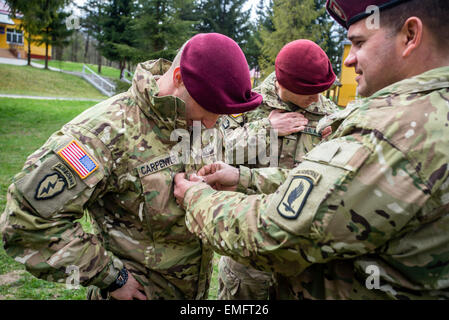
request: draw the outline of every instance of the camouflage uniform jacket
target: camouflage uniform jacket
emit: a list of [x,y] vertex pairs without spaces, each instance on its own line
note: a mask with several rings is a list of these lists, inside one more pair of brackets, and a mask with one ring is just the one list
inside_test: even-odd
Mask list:
[[236,192],[217,192],[203,183],[188,189],[185,198],[187,226],[220,253],[257,268],[278,273],[279,298],[358,299],[431,299],[449,298],[449,67],[441,67],[393,84],[362,100],[343,121],[330,140],[321,143],[304,157],[304,161],[292,170],[278,170],[274,168],[250,169],[241,166],[240,188],[256,188],[260,194],[250,196]]
[[[309,121],[305,131],[278,138],[278,148],[279,166],[285,168],[292,168],[300,162],[303,156],[321,141],[321,134],[315,130],[319,120],[323,117],[339,110],[337,106],[331,101],[323,96],[319,94],[319,101],[312,104],[304,109],[291,103],[284,102],[278,97],[275,87],[276,76],[274,72],[266,78],[262,84],[253,90],[263,96],[263,103],[257,108],[249,112],[242,114],[226,116],[221,117],[220,122],[220,128],[226,142],[233,146],[233,150],[240,148],[245,151],[245,155],[247,155],[248,143],[252,143],[250,137],[255,136],[263,129],[268,133],[271,127],[268,117],[271,111],[275,109],[283,110],[286,112],[297,112],[303,114]],[[245,163],[254,164],[258,167],[264,166],[261,162],[245,156]],[[265,153],[270,147],[270,135],[264,137],[267,143],[262,145],[265,147],[261,151]]]
[[[186,229],[184,212],[177,204],[173,195],[173,178],[176,173],[190,170],[168,154],[175,142],[170,141],[170,134],[174,128],[186,128],[184,101],[172,96],[157,97],[158,89],[155,76],[163,74],[172,65],[168,61],[160,59],[139,64],[131,88],[126,92],[113,97],[85,111],[51,136],[45,144],[28,158],[22,171],[14,177],[14,182],[9,188],[7,206],[2,217],[1,228],[7,253],[26,266],[27,270],[37,277],[50,281],[65,282],[67,278],[66,270],[70,265],[79,268],[80,284],[85,286],[94,285],[103,289],[115,280],[118,271],[124,264],[144,286],[148,299],[206,299],[211,272],[211,250],[204,250],[199,240]],[[74,221],[82,216],[86,210],[92,217],[99,232],[95,235],[84,232],[80,224]],[[66,153],[78,147],[89,163],[83,168]]]

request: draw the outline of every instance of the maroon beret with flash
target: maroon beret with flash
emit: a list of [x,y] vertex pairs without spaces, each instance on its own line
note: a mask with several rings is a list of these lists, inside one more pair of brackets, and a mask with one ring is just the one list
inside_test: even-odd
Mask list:
[[347,29],[354,23],[367,17],[375,12],[372,10],[367,10],[368,7],[373,5],[378,7],[380,12],[381,11],[411,0],[327,0],[326,6],[327,10],[332,17],[341,25]]
[[320,93],[330,88],[336,79],[336,75],[333,71],[331,63],[325,52],[315,43],[309,40],[302,39],[293,41],[285,45],[278,54],[275,61],[275,65],[276,79],[283,87],[296,94],[309,95]]

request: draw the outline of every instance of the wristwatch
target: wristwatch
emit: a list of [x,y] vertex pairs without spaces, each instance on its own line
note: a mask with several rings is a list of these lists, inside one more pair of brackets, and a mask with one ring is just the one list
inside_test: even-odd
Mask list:
[[118,276],[117,277],[113,283],[112,283],[107,287],[103,289],[101,289],[101,294],[103,297],[107,296],[108,291],[109,292],[112,292],[124,286],[126,283],[128,279],[128,272],[126,268],[124,266],[119,272]]

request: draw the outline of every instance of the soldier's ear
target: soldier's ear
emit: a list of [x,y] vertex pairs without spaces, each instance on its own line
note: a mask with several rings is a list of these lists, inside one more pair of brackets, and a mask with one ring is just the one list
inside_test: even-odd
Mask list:
[[180,68],[179,66],[175,68],[173,72],[173,85],[177,88],[178,88],[184,85],[183,82],[181,74]]
[[421,45],[423,33],[423,25],[421,20],[417,17],[409,17],[404,24],[400,32],[401,36],[401,41],[403,46],[402,55],[405,58],[411,55],[413,51],[414,51]]

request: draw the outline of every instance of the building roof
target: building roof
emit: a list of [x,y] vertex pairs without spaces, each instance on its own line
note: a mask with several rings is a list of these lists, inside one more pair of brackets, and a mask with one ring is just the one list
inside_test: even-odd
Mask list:
[[[4,0],[0,0],[0,15],[3,14],[9,16],[11,15],[11,11],[9,6],[8,5]],[[16,16],[19,18],[21,18],[23,16],[20,12],[16,12]]]
[[9,15],[10,11],[10,9],[8,5],[4,1],[0,0],[0,14],[5,14]]
[[0,24],[13,25],[15,25],[14,21],[12,19],[11,20],[7,14],[0,13]]

